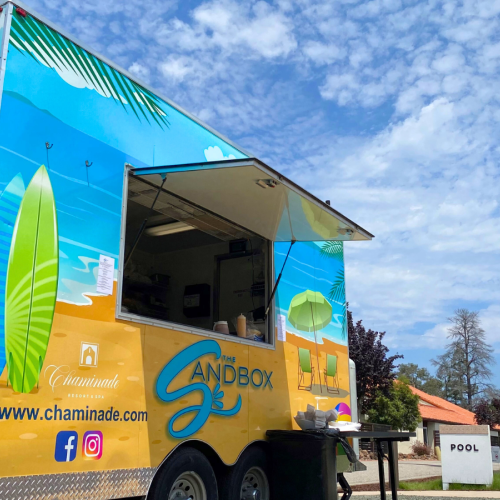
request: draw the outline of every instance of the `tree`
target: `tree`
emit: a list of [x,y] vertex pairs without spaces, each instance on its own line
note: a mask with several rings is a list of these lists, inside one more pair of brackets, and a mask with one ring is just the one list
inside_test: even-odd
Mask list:
[[416,363],[408,363],[398,365],[398,379],[403,380],[404,378],[406,382],[416,388],[421,390],[426,393],[432,395],[442,397],[443,393],[442,386],[442,382],[437,378],[432,376],[426,368],[420,368]]
[[403,363],[398,366],[398,378],[402,376],[407,378],[409,384],[418,389],[422,389],[423,384],[430,378],[430,374],[426,368],[420,368],[417,364],[413,363]]
[[439,397],[443,397],[443,382],[436,377],[431,376],[423,385],[422,390],[426,393],[430,395]]
[[391,425],[393,429],[413,431],[416,429],[421,419],[418,405],[419,403],[419,397],[413,394],[410,388],[407,384],[400,381],[397,381],[392,384],[388,395],[381,393],[378,394],[367,413],[370,422],[382,424]]
[[366,330],[361,320],[354,324],[351,311],[347,311],[348,321],[349,355],[356,365],[356,382],[358,402],[358,408],[361,413],[366,413],[378,396],[382,395],[389,396],[396,375],[394,362],[404,356],[400,355],[388,356],[388,349],[382,342],[385,332],[377,332],[370,329]]
[[500,399],[496,398],[491,400],[486,399],[482,399],[476,402],[473,407],[473,411],[475,415],[475,420],[478,425],[490,425],[490,427],[500,424]]
[[446,352],[433,361],[438,367],[438,377],[443,379],[446,392],[454,399],[459,400],[462,406],[472,409],[473,400],[492,385],[486,382],[492,377],[490,366],[494,364],[493,349],[485,340],[485,332],[481,327],[478,312],[458,308],[450,319],[451,326],[448,330],[448,337],[451,341],[446,348]]
[[442,382],[443,398],[460,406],[464,406],[463,399],[465,390],[461,371],[456,368],[460,366],[461,360],[457,352],[452,350],[445,353],[430,361],[437,367],[436,376]]

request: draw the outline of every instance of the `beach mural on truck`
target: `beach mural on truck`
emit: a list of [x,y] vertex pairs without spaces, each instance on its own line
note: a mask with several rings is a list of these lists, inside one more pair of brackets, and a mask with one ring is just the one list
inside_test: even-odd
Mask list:
[[[57,301],[90,306],[95,295],[100,254],[113,257],[118,268],[119,240],[122,204],[122,184],[125,162],[140,167],[167,164],[199,162],[246,157],[242,153],[140,85],[28,14],[22,15],[14,8],[10,36],[10,44],[1,107],[0,165],[9,165],[9,172],[19,173],[25,179],[30,179],[42,163],[47,165],[57,203],[60,267]],[[5,177],[6,170],[0,169],[0,188],[4,188],[11,179]],[[18,78],[28,74],[31,78]],[[0,370],[2,356],[0,349]]]
[[[284,339],[286,343],[294,346],[289,355],[296,360],[291,369],[298,372],[298,390],[312,392],[316,397],[332,396],[345,397],[349,394],[339,381],[340,376],[348,378],[347,312],[345,290],[343,241],[328,241],[324,242],[304,242],[293,244],[276,295],[276,307],[278,328],[286,331]],[[290,246],[290,243],[275,243],[275,267],[277,274],[281,270]]]
[[[347,344],[346,302],[344,280],[343,241],[333,242],[305,242],[297,243],[293,246],[280,283],[278,288],[277,307],[277,313],[287,318],[286,325],[287,332],[290,332],[307,340],[321,344],[324,339],[344,345]],[[317,324],[316,333],[313,325],[314,316],[310,317],[311,329],[296,328],[289,318],[289,311],[294,298],[307,290],[320,294],[332,307],[330,321],[323,325]],[[278,274],[282,266],[290,243],[275,243],[275,268]]]
[[169,123],[165,112],[160,106],[160,99],[148,90],[127,78],[110,66],[106,65],[94,56],[55,31],[37,21],[32,16],[20,16],[16,11],[12,19],[10,42],[21,54],[32,58],[38,63],[55,70],[62,79],[72,86],[94,90],[104,97],[110,98],[116,103],[122,106],[127,113],[132,113],[140,122],[143,118],[149,125],[154,121],[161,128],[168,127]]

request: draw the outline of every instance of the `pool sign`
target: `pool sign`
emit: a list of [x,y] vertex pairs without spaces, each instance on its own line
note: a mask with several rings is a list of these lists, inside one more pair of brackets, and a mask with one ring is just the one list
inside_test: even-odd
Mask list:
[[465,450],[467,452],[479,452],[479,451],[475,444],[474,445],[470,444],[466,444],[466,445],[459,443],[458,445],[454,444],[451,444],[450,449],[451,447],[451,451],[458,450],[456,451],[461,452]]
[[489,426],[457,425],[441,425],[439,429],[442,461],[442,473],[443,489],[448,490],[450,483],[475,484],[491,485],[493,480],[493,473]]

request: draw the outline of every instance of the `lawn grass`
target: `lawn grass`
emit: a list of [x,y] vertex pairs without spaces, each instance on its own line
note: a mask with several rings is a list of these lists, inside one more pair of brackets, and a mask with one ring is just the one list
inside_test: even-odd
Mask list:
[[427,481],[418,481],[412,482],[413,481],[403,482],[402,481],[399,483],[399,487],[401,490],[414,491],[437,490],[442,490],[442,479],[434,479]]
[[[431,479],[433,480],[414,482],[410,481],[406,482],[400,482],[399,485],[400,490],[413,491],[442,490],[442,479]],[[494,473],[493,479],[493,483],[491,486],[462,484],[450,484],[450,490],[461,491],[500,491],[500,473]]]

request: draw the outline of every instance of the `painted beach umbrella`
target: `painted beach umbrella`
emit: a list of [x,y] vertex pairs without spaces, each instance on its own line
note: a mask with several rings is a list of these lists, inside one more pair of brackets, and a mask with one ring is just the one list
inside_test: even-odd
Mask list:
[[5,345],[4,322],[4,313],[6,274],[10,248],[17,215],[25,189],[24,183],[20,172],[7,184],[0,197],[0,376],[2,373],[6,364]]
[[[332,306],[320,292],[315,292],[307,289],[306,291],[296,295],[291,301],[288,313],[288,319],[292,325],[300,331],[309,332],[314,332],[318,369],[318,374],[320,374],[319,357],[317,341],[316,335],[316,331],[325,327],[332,321]],[[322,390],[321,376],[319,376],[321,392]]]
[[301,331],[311,332],[322,329],[330,323],[332,319],[332,306],[320,292],[307,290],[299,294],[294,297],[291,302],[288,314],[288,318],[291,324],[296,328]]
[[38,382],[47,349],[54,314],[57,292],[59,259],[56,208],[51,184],[46,168],[42,165],[33,176],[22,200],[14,229],[8,264],[5,300],[5,332],[8,378],[16,392],[29,393]]

